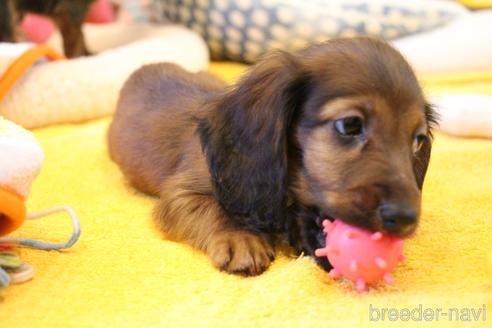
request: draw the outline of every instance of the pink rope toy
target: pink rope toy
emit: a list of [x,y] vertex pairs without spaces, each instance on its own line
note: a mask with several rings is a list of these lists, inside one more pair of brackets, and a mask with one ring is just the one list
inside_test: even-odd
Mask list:
[[392,284],[393,280],[391,273],[399,262],[403,262],[406,259],[402,253],[404,241],[402,239],[382,234],[381,232],[371,232],[349,225],[338,219],[333,222],[326,220],[323,221],[324,232],[327,234],[326,239],[326,247],[315,250],[315,255],[319,257],[326,255],[333,268],[329,273],[329,276],[335,279],[341,277],[347,278],[355,283],[357,291],[361,292],[366,290],[366,284],[374,282],[382,279],[388,284]]

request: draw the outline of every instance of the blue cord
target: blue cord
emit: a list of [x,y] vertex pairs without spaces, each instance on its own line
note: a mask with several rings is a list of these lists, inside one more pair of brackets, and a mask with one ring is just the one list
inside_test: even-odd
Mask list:
[[[37,219],[52,214],[60,212],[68,212],[71,218],[73,229],[71,237],[66,242],[58,243],[51,243],[30,239],[7,237],[0,238],[0,244],[4,243],[9,244],[14,244],[37,249],[46,250],[60,250],[69,248],[78,241],[81,231],[80,223],[76,213],[71,207],[62,205],[63,206],[57,206],[40,212],[29,214],[27,217],[28,220]],[[6,287],[12,282],[23,281],[27,280],[32,276],[34,272],[32,267],[24,263],[24,269],[29,270],[30,274],[19,274],[18,280],[14,274],[13,279],[4,269],[0,267],[0,287]]]

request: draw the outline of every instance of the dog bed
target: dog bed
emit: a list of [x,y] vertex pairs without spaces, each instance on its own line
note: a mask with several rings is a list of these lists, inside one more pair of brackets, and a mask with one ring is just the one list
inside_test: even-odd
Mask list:
[[[56,123],[79,122],[111,114],[114,110],[120,88],[130,74],[144,64],[156,62],[172,62],[178,64],[191,71],[199,71],[207,68],[209,57],[207,48],[201,37],[183,27],[175,26],[168,26],[156,28],[113,25],[107,27],[103,25],[98,29],[97,38],[88,33],[88,40],[91,51],[101,52],[94,56],[67,60],[39,63],[28,70],[4,97],[0,104],[0,114],[27,129]],[[0,58],[9,63],[17,57],[9,55],[7,49]],[[52,44],[56,45],[57,41],[55,35]],[[5,69],[7,65],[0,63],[0,67]],[[126,45],[122,45],[132,40],[136,41]],[[2,48],[9,48],[4,43]],[[105,42],[105,47],[99,46]],[[107,47],[117,47],[112,50]]]
[[426,79],[433,87],[428,93],[432,102],[440,114],[440,130],[454,135],[470,137],[492,137],[492,100],[490,96],[492,77],[492,63],[490,59],[492,55],[492,10],[482,10],[462,18],[458,19],[447,25],[425,33],[396,40],[393,45],[401,51],[420,75],[425,75]]
[[449,1],[431,0],[377,0],[373,1],[353,0],[262,0],[258,1],[246,0],[237,1],[227,0],[191,0],[187,1],[175,0],[160,0],[164,8],[164,15],[173,22],[184,24],[202,35],[208,43],[214,59],[229,59],[248,62],[254,62],[264,53],[274,48],[280,48],[290,51],[299,49],[313,42],[320,42],[335,37],[361,35],[375,36],[391,39],[425,31],[444,25],[459,17],[467,15],[468,11],[465,7]]
[[404,55],[411,63],[418,73],[428,75],[442,74],[480,72],[492,69],[492,63],[490,59],[492,54],[492,10],[482,10],[455,20],[449,24],[424,33],[409,36],[394,41],[393,43]]

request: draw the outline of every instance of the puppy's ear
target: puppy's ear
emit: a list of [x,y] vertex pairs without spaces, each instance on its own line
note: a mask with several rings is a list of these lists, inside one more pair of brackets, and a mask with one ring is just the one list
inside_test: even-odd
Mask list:
[[428,138],[424,142],[421,148],[417,154],[414,164],[414,170],[417,182],[419,189],[422,189],[424,180],[426,174],[430,159],[432,145],[432,141],[433,137],[432,134],[432,130],[437,123],[437,115],[434,110],[432,104],[425,104],[425,116],[428,128]]
[[301,71],[301,65],[294,56],[283,52],[277,52],[256,65],[235,87],[213,104],[214,107],[208,117],[200,122],[199,128],[202,146],[207,158],[214,189],[214,195],[232,219],[243,226],[254,231],[269,231],[279,229],[283,223],[286,198],[288,163],[287,153],[288,141],[287,131],[294,115],[302,102],[301,95],[305,94],[305,76]]

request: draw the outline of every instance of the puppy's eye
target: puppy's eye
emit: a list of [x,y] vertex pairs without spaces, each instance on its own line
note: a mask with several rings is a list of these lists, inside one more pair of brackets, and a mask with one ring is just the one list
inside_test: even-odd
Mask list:
[[416,153],[421,149],[424,143],[428,138],[425,134],[418,134],[415,138],[414,137],[412,149],[413,147],[413,152]]
[[345,136],[357,136],[363,134],[363,121],[361,117],[357,116],[351,116],[340,119],[334,121],[334,125],[335,129],[340,135]]

